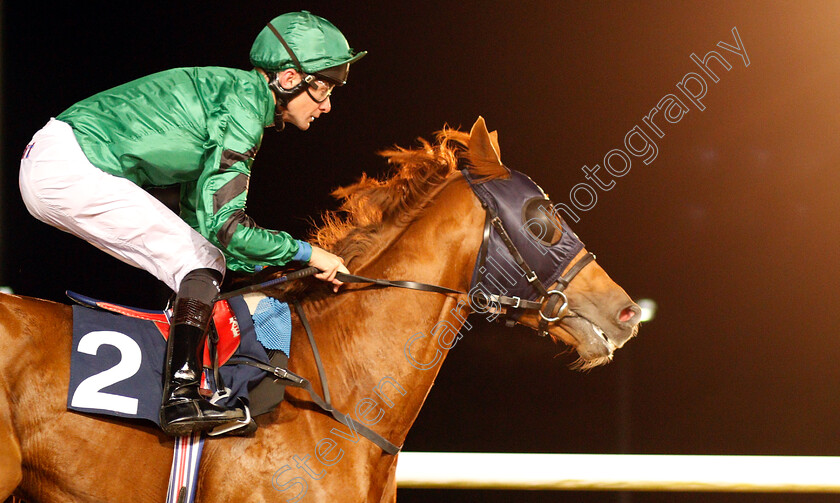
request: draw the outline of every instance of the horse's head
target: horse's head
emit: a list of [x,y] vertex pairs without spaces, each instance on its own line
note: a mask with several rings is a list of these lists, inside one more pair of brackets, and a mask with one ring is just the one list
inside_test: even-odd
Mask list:
[[[397,148],[381,152],[397,170],[392,176],[381,180],[364,177],[356,184],[336,190],[333,194],[343,199],[340,218],[336,212],[325,215],[326,224],[316,232],[317,243],[345,258],[350,270],[371,268],[371,274],[388,273],[381,251],[387,248],[398,256],[418,258],[415,249],[426,249],[430,235],[440,245],[441,218],[460,229],[446,227],[453,238],[449,250],[461,246],[458,270],[444,268],[452,277],[426,276],[437,281],[450,280],[450,286],[462,288],[470,281],[470,308],[491,318],[529,326],[575,348],[580,356],[577,366],[584,369],[608,362],[615,351],[636,334],[641,310],[593,259],[541,189],[524,174],[510,170],[501,163],[497,133],[489,133],[482,118],[478,119],[469,134],[447,128],[439,134],[436,146],[422,140],[422,149]],[[442,269],[437,255],[428,254],[429,267],[412,270],[416,275]],[[483,239],[469,239],[475,228],[486,214]],[[461,182],[465,177],[477,200],[466,194]],[[474,262],[471,282],[467,272]],[[471,254],[480,241],[477,257]],[[422,214],[431,215],[429,219],[417,218]]]
[[487,213],[482,247],[478,254],[470,292],[472,308],[493,318],[500,316],[509,324],[518,323],[535,329],[575,348],[580,357],[576,367],[590,368],[610,361],[616,348],[620,348],[637,333],[641,310],[619,286],[609,277],[558,213],[557,209],[539,187],[523,174],[509,170],[501,163],[497,132],[488,133],[483,119],[479,118],[472,128],[463,157],[468,162],[463,172]]

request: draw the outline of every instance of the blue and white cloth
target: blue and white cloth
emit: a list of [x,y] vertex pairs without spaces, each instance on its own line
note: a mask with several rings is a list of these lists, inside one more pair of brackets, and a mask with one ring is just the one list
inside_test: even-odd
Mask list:
[[289,357],[291,338],[291,315],[289,305],[271,297],[264,297],[258,304],[252,316],[257,340],[268,350],[281,350]]

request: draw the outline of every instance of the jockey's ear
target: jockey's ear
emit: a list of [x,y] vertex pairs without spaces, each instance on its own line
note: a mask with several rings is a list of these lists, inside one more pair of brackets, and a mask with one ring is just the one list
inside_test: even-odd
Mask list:
[[480,115],[470,131],[469,146],[470,155],[475,159],[501,165],[500,152],[498,144],[498,136],[496,132],[489,133],[483,118]]
[[299,82],[302,77],[299,72],[291,68],[278,72],[278,79],[281,86],[285,89],[292,89]]

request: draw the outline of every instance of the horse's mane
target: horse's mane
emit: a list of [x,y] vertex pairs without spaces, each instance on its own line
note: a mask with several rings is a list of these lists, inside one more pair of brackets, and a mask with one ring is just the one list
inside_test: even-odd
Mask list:
[[[311,233],[309,241],[342,257],[352,271],[352,261],[382,242],[384,228],[394,226],[405,227],[419,217],[431,201],[434,193],[460,168],[468,167],[472,178],[478,182],[509,176],[509,172],[502,165],[472,156],[468,148],[469,134],[446,126],[435,135],[437,141],[433,144],[419,137],[419,148],[396,147],[378,152],[393,167],[389,177],[373,178],[363,174],[356,183],[334,190],[331,195],[343,201],[338,210],[324,212],[321,216],[323,224]],[[265,293],[279,298],[308,291],[310,295],[326,294],[329,290],[327,283],[311,279],[306,281],[287,283],[266,289]]]
[[[312,240],[320,246],[344,258],[347,264],[377,244],[384,226],[404,227],[419,216],[431,200],[430,195],[461,167],[469,167],[471,176],[480,182],[508,176],[507,170],[497,163],[474,158],[468,148],[469,134],[446,127],[436,133],[436,143],[432,144],[422,138],[418,139],[421,147],[408,149],[398,146],[379,152],[393,168],[390,177],[378,179],[364,175],[354,184],[336,189],[331,195],[343,201],[338,211],[329,211],[322,214],[323,225],[314,231]],[[459,166],[459,159],[464,162]]]

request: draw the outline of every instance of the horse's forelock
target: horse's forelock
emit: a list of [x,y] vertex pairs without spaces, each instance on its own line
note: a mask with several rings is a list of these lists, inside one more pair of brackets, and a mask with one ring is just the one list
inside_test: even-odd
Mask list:
[[468,148],[470,135],[467,133],[454,129],[444,127],[444,129],[437,133],[438,144],[448,144],[455,143],[457,146],[457,156],[464,161],[464,165],[469,171],[473,179],[478,182],[482,182],[500,178],[509,178],[509,173],[505,167],[499,163],[488,160],[472,154]]

